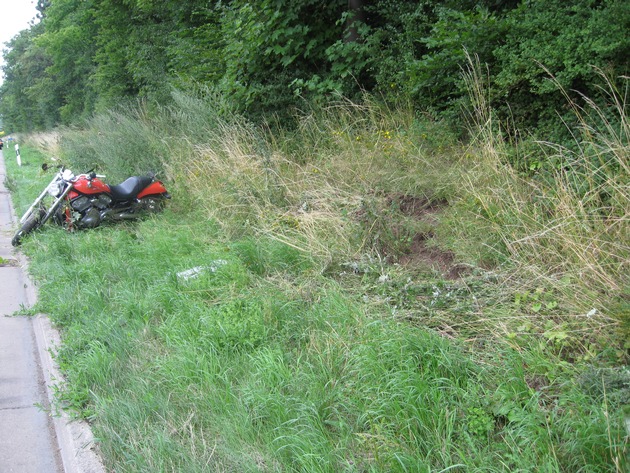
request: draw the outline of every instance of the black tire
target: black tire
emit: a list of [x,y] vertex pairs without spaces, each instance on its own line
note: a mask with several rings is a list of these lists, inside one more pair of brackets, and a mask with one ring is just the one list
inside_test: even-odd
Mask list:
[[29,217],[20,228],[18,232],[15,235],[12,240],[12,244],[14,247],[20,245],[23,238],[35,230],[41,225],[41,221],[45,213],[42,209],[40,212],[31,214]]

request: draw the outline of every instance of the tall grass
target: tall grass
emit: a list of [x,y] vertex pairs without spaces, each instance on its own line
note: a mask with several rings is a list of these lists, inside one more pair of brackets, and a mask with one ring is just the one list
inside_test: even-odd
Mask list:
[[[546,406],[548,393],[531,389],[523,372],[523,358],[517,352],[497,347],[496,360],[486,354],[481,365],[459,344],[427,331],[371,314],[330,281],[311,282],[311,293],[283,279],[256,276],[233,250],[211,242],[214,235],[195,233],[194,227],[178,225],[174,214],[159,222],[144,222],[138,229],[108,229],[69,237],[61,232],[47,233],[44,240],[26,242],[33,249],[35,273],[42,285],[42,306],[64,328],[65,342],[59,356],[70,383],[62,398],[91,419],[109,467],[117,471],[441,471],[449,468],[510,471],[521,468],[572,470],[586,465],[603,472],[609,453],[600,446],[607,443],[605,422],[578,390],[562,395],[563,409]],[[223,259],[228,263],[189,282],[178,279],[172,271]],[[557,389],[570,372],[557,369],[548,389]],[[577,421],[562,412],[568,407],[580,410],[579,423],[587,430],[574,432]],[[532,372],[549,373],[534,365],[542,359],[531,357]],[[544,426],[547,415],[553,416],[553,425]]]
[[472,61],[466,77],[474,104],[472,119],[473,139],[465,165],[466,174],[462,180],[465,186],[468,205],[472,205],[484,224],[497,238],[494,248],[497,254],[516,263],[520,272],[538,281],[540,286],[557,285],[553,282],[563,278],[572,280],[571,291],[577,313],[586,313],[595,307],[604,320],[623,293],[627,296],[630,284],[628,263],[630,259],[630,176],[628,167],[630,146],[626,100],[627,78],[620,78],[623,88],[620,92],[612,82],[607,81],[608,109],[603,109],[587,98],[584,106],[572,105],[580,124],[578,129],[572,131],[576,142],[571,147],[539,141],[538,150],[530,160],[536,163],[533,176],[525,175],[510,163],[511,143],[506,140],[488,105],[487,93],[479,66]]
[[[409,112],[397,113],[371,105],[360,106],[343,101],[328,108],[304,111],[296,116],[296,126],[289,131],[267,128],[257,128],[243,121],[220,121],[213,126],[212,139],[196,144],[192,153],[174,154],[169,166],[170,172],[195,199],[195,206],[209,217],[215,220],[229,233],[258,235],[272,238],[319,257],[324,261],[351,259],[371,250],[365,243],[373,239],[362,233],[361,226],[353,216],[372,201],[393,193],[428,194],[429,199],[448,186],[448,161],[432,159],[437,147],[454,147],[453,140],[443,132],[437,137],[432,135],[439,127],[429,122],[419,123]],[[422,173],[412,174],[408,170],[422,168]]]
[[73,165],[75,172],[85,172],[93,168],[100,173],[107,171],[108,177],[112,184],[117,184],[131,175],[144,175],[150,172],[160,174],[168,157],[168,138],[151,118],[145,104],[140,103],[134,107],[130,106],[96,116],[87,123],[85,129],[65,129],[62,134],[62,162],[67,166]]
[[[76,132],[62,142],[65,158],[77,164],[93,159],[121,174],[134,169],[125,157],[160,148],[159,160],[174,198],[165,213],[141,222],[68,234],[55,228],[34,235],[23,243],[41,290],[39,309],[49,314],[65,335],[58,357],[69,381],[58,397],[92,422],[108,467],[114,471],[288,471],[303,472],[566,471],[621,472],[626,467],[627,445],[624,406],[630,397],[625,359],[606,324],[606,289],[597,277],[580,277],[580,258],[570,258],[575,238],[561,244],[558,234],[571,227],[557,220],[568,198],[569,181],[564,188],[522,176],[509,165],[510,150],[492,122],[492,115],[477,96],[476,142],[461,146],[440,125],[403,110],[342,102],[298,114],[293,128],[258,127],[227,111],[211,93],[177,98],[181,106],[97,117],[85,135]],[[417,252],[442,252],[465,263],[470,271],[454,281],[421,265],[403,264],[395,257],[429,243]],[[600,266],[620,288],[624,281],[610,246],[600,245],[609,260]],[[125,139],[107,148],[114,158],[91,143],[101,128]],[[595,300],[599,309],[582,328],[564,325],[565,317],[592,309]],[[15,182],[47,178],[12,169]],[[406,204],[440,201],[432,211]],[[608,239],[624,237],[615,225]],[[576,207],[587,207],[584,192]],[[590,337],[595,328],[605,342]]]

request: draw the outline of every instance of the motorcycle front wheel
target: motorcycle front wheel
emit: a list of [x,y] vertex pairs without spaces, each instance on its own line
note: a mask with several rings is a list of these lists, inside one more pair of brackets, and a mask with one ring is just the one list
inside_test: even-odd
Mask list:
[[39,212],[35,212],[29,216],[29,217],[20,228],[11,241],[13,246],[19,246],[23,238],[27,235],[35,230],[41,226],[41,222],[46,213],[43,209],[40,209]]

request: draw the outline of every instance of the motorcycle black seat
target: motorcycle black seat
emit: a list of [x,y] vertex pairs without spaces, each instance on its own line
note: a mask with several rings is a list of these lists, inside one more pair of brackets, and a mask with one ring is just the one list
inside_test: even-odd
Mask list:
[[111,194],[115,201],[122,201],[129,200],[134,198],[154,180],[148,176],[131,176],[122,183],[118,185],[110,186]]

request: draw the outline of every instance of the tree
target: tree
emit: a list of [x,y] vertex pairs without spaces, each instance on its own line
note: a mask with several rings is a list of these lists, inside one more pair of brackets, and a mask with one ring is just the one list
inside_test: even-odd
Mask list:
[[[506,19],[506,36],[493,52],[497,63],[495,85],[512,105],[511,112],[518,123],[540,128],[541,122],[556,122],[556,112],[565,109],[566,99],[558,90],[559,84],[578,102],[582,94],[595,99],[599,93],[596,67],[613,77],[628,74],[630,63],[630,10],[624,0],[581,0],[570,2],[559,0],[532,0],[510,12]],[[551,82],[549,74],[553,75],[555,82]]]
[[417,109],[453,117],[468,94],[460,75],[468,53],[477,56],[488,69],[492,105],[519,123],[537,127],[541,119],[552,117],[565,101],[548,78],[548,70],[564,88],[591,96],[597,95],[593,65],[614,75],[628,74],[630,12],[624,0],[527,0],[338,0],[333,2],[276,0],[54,0],[38,0],[41,22],[33,26],[29,34],[10,44],[7,83],[2,90],[3,112],[30,127],[53,121],[71,124],[92,113],[138,97],[163,103],[171,98],[172,87],[209,86],[231,98],[241,110],[253,116],[288,111],[302,100],[325,101],[334,93],[359,100],[365,91],[390,100],[411,101]]
[[93,104],[96,93],[91,84],[90,78],[94,70],[93,55],[94,57],[96,31],[93,20],[94,10],[94,0],[57,0],[45,7],[45,14],[42,20],[44,31],[35,38],[35,42],[46,51],[51,60],[42,78],[40,89],[50,90],[60,104],[58,114],[62,123],[69,124],[87,116],[93,111]]
[[351,42],[357,42],[361,37],[359,33],[360,24],[365,24],[367,16],[365,9],[365,4],[364,0],[348,0],[348,13],[346,22],[347,26],[346,25],[347,32],[345,38],[346,41]]
[[53,93],[41,87],[41,79],[45,74],[46,68],[51,64],[51,60],[44,49],[35,43],[34,39],[37,35],[37,28],[22,31],[7,43],[8,49],[4,51],[5,64],[3,68],[5,79],[0,90],[0,109],[3,118],[5,129],[10,130],[27,131],[47,128],[53,125],[58,118],[58,106]]

